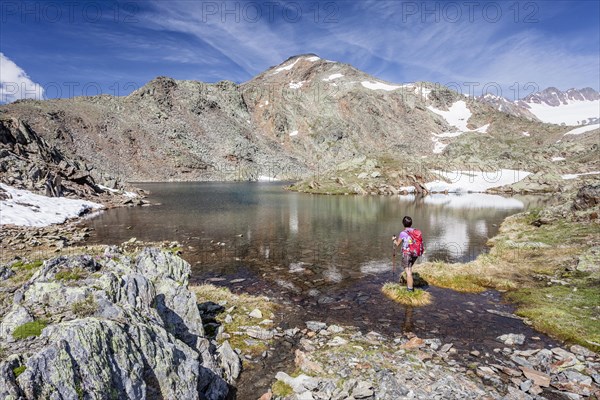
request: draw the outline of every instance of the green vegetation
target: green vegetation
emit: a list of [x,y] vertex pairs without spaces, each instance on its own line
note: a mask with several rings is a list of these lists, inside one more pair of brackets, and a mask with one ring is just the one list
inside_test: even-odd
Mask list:
[[[226,311],[217,316],[217,322],[221,324],[224,328],[224,332],[231,335],[229,341],[232,347],[240,349],[245,353],[255,356],[260,354],[268,348],[269,341],[246,342],[247,336],[233,334],[233,332],[245,331],[242,327],[258,325],[261,321],[253,318],[248,315],[253,309],[259,309],[265,319],[273,319],[274,315],[277,310],[277,305],[264,297],[260,297],[243,294],[238,295],[231,292],[229,289],[208,284],[197,286],[191,286],[189,289],[196,294],[198,304],[210,301],[223,305],[227,309],[233,307],[230,313],[233,322],[225,323]],[[267,329],[271,328],[273,324],[262,324],[261,327]]]
[[64,269],[60,271],[55,274],[55,279],[59,281],[70,281],[79,280],[85,277],[85,271],[84,271],[80,268],[75,268],[71,269]]
[[272,391],[273,395],[280,397],[287,397],[293,395],[294,392],[292,388],[287,384],[281,381],[276,381],[272,386]]
[[82,318],[88,317],[96,313],[98,309],[98,305],[95,299],[92,295],[88,295],[84,300],[79,301],[72,304],[72,312],[79,317]]
[[49,324],[43,320],[37,320],[30,322],[26,323],[16,328],[13,333],[13,338],[18,339],[23,339],[29,337],[35,336],[39,336],[44,328]]
[[25,262],[24,260],[20,260],[10,266],[15,271],[30,271],[39,268],[43,263],[43,261],[39,260],[34,261],[30,262]]
[[432,297],[430,293],[421,289],[414,289],[414,291],[408,291],[406,286],[396,283],[388,282],[384,284],[381,290],[387,297],[399,303],[412,306],[422,306],[431,304],[432,300]]
[[598,311],[600,304],[600,293],[598,289],[600,283],[596,281],[596,285],[578,288],[573,288],[560,285],[543,288],[528,288],[509,293],[508,298],[520,304],[518,315],[528,318],[533,322],[533,326],[540,331],[553,333],[561,339],[580,344],[596,351],[600,351],[600,323]]
[[[490,240],[489,244],[493,246],[488,254],[482,254],[475,261],[464,264],[453,264],[434,262],[418,265],[419,272],[431,284],[463,292],[480,292],[489,288],[508,291],[507,298],[518,303],[517,314],[529,319],[536,329],[559,338],[583,345],[596,351],[600,350],[600,290],[600,267],[600,252],[595,250],[600,244],[598,223],[577,216],[563,208],[541,210],[537,209],[507,218],[502,225],[498,236]],[[543,224],[535,224],[543,214],[547,217]],[[578,271],[579,266],[590,266]]]
[[16,378],[25,371],[26,367],[23,365],[16,367],[13,370],[13,371],[15,378]]

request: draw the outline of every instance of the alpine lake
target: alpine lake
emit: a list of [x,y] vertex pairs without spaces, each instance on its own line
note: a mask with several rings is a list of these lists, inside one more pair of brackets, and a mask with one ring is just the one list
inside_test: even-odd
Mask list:
[[[257,183],[136,183],[135,186],[150,192],[148,200],[155,205],[148,207],[115,208],[98,214],[85,222],[93,231],[89,243],[120,244],[134,237],[141,242],[177,241],[181,246],[183,258],[192,265],[191,284],[209,283],[229,288],[232,292],[266,296],[295,310],[278,317],[276,323],[283,328],[305,327],[305,321],[320,321],[332,324],[356,326],[365,332],[374,331],[391,336],[411,332],[422,338],[439,337],[459,348],[490,351],[500,346],[495,338],[508,332],[538,338],[539,346],[556,345],[555,341],[529,327],[519,319],[509,318],[515,308],[502,300],[502,294],[492,290],[477,294],[467,294],[431,286],[426,287],[433,297],[433,304],[421,307],[408,307],[389,300],[380,292],[383,283],[398,280],[401,269],[393,256],[392,236],[402,230],[402,219],[406,214],[413,218],[413,227],[422,230],[426,250],[413,269],[418,274],[420,262],[436,260],[467,263],[488,250],[486,241],[495,235],[505,217],[551,201],[547,197],[531,196],[506,197],[482,194],[411,196],[335,196],[303,194],[284,190],[285,182]],[[248,394],[269,387],[268,377],[293,362],[293,351],[286,352],[273,349],[274,356],[263,360],[250,376],[242,374],[240,385],[246,383]]]

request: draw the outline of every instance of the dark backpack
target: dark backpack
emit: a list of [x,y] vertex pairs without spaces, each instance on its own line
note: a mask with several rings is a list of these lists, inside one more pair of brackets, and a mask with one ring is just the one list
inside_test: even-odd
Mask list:
[[417,229],[410,230],[406,230],[410,238],[408,249],[408,253],[413,256],[418,257],[422,255],[424,251],[423,240],[421,231]]

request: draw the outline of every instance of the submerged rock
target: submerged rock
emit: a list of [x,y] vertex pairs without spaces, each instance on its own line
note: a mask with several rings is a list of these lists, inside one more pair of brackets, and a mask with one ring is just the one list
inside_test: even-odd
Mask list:
[[[17,340],[4,349],[18,357],[0,363],[0,398],[40,399],[45,398],[77,399],[87,394],[93,398],[146,399],[152,398],[225,399],[230,389],[223,375],[231,383],[239,374],[241,365],[236,353],[224,344],[216,357],[214,346],[204,336],[202,321],[195,297],[187,288],[190,271],[190,265],[171,253],[149,248],[143,250],[134,258],[112,251],[110,258],[102,257],[97,260],[87,256],[60,257],[49,261],[20,289],[21,301],[3,318],[1,333],[4,340],[14,331],[15,325],[33,321],[32,315],[43,309],[48,326],[30,337],[26,347]],[[20,375],[12,372],[20,366]],[[80,318],[83,309],[87,317]]]

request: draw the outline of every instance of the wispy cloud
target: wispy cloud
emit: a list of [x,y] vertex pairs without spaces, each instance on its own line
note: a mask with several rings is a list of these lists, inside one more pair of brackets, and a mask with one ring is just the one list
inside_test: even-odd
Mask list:
[[0,103],[9,103],[19,99],[43,99],[44,89],[38,84],[32,81],[25,71],[2,53],[0,51]]
[[[170,2],[156,1],[143,21],[157,31],[176,32],[193,37],[206,59],[198,61],[208,68],[221,69],[225,75],[232,69],[236,71],[235,78],[249,78],[295,54],[313,52],[328,58],[350,63],[383,79],[398,82],[425,80],[446,84],[452,82],[460,84],[477,81],[479,91],[487,84],[500,86],[507,97],[516,96],[518,92],[508,89],[516,83],[521,87],[518,96],[524,95],[523,86],[531,82],[541,89],[553,85],[562,88],[590,86],[600,88],[597,71],[600,66],[597,54],[582,45],[581,36],[554,35],[539,31],[537,24],[526,24],[515,20],[505,7],[505,18],[492,22],[479,12],[471,19],[467,12],[457,21],[451,21],[443,15],[426,17],[424,22],[419,14],[408,19],[402,2],[393,1],[359,2],[334,2],[334,23],[325,23],[322,9],[320,19],[315,21],[313,9],[304,6],[302,18],[294,22],[284,19],[281,8],[275,10],[272,20],[266,17],[263,3],[253,3],[262,8],[263,16],[255,22],[248,21],[243,12],[244,3],[232,2],[211,3],[219,7],[212,13],[204,7],[189,7],[189,2]],[[169,60],[183,63],[194,58],[189,47],[184,46],[169,56]],[[226,9],[235,10],[235,3],[243,8],[228,15],[223,14]],[[553,7],[545,14],[553,16],[559,12]],[[597,39],[591,38],[588,42],[597,45]]]

